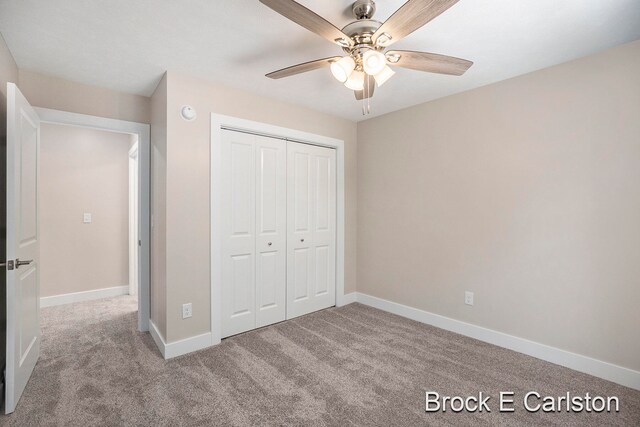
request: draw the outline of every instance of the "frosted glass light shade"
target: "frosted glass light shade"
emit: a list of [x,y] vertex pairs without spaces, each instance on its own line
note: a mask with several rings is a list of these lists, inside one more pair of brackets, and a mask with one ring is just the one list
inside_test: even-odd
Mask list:
[[355,61],[349,56],[345,56],[339,60],[331,63],[330,68],[333,75],[336,79],[342,83],[346,82],[351,74],[355,68]]
[[356,91],[360,91],[364,89],[364,72],[360,71],[353,71],[345,83],[345,86],[350,89]]
[[369,50],[363,54],[363,67],[365,72],[370,75],[375,76],[383,70],[386,65],[386,59],[384,55],[380,52],[373,50]]
[[382,71],[375,75],[374,74],[374,78],[378,87],[382,86],[388,79],[392,77],[395,73],[389,66],[385,65],[385,66]]

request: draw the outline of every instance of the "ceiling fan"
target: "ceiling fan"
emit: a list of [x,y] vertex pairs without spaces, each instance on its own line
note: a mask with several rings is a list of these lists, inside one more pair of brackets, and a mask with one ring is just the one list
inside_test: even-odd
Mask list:
[[454,5],[459,0],[409,0],[401,7],[384,23],[372,19],[376,9],[375,0],[356,0],[351,7],[356,19],[341,30],[314,12],[293,0],[259,0],[264,4],[280,14],[344,49],[345,56],[335,56],[302,63],[269,73],[265,76],[274,79],[279,79],[329,66],[334,77],[354,92],[357,100],[364,100],[372,97],[376,86],[380,86],[396,73],[389,65],[421,71],[459,76],[465,73],[473,63],[467,60],[438,54],[414,51],[394,50],[385,51],[388,47],[421,27]]

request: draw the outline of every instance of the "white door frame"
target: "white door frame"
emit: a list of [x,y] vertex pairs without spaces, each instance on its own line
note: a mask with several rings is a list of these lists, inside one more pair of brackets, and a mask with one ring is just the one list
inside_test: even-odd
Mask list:
[[139,225],[139,208],[138,203],[139,199],[138,195],[139,191],[138,178],[138,142],[136,136],[136,141],[129,151],[128,156],[129,175],[128,180],[129,185],[128,190],[128,195],[129,199],[128,210],[129,232],[128,236],[129,258],[129,295],[137,295],[138,291],[138,257],[139,239],[138,235]]
[[336,260],[336,306],[341,306],[345,304],[344,293],[344,242],[345,232],[344,167],[345,152],[344,141],[328,137],[234,117],[216,114],[211,114],[211,164],[210,177],[211,181],[210,206],[211,221],[210,225],[211,285],[211,319],[212,345],[220,344],[221,338],[222,304],[221,298],[222,280],[222,205],[222,165],[221,145],[223,129],[233,130],[256,134],[290,141],[332,148],[336,149],[337,173],[337,195]]
[[141,123],[113,119],[49,109],[41,108],[34,108],[39,116],[42,123],[76,126],[106,131],[138,135],[138,157],[139,161],[138,175],[139,191],[138,195],[139,217],[139,238],[142,244],[139,248],[138,277],[139,288],[138,303],[138,331],[149,331],[150,307],[150,125]]

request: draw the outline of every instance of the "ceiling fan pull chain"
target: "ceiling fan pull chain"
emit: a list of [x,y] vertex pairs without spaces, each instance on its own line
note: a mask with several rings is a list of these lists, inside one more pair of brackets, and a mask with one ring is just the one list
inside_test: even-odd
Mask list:
[[[368,93],[367,100],[367,115],[370,114],[370,104],[371,94],[372,93]],[[371,85],[371,81],[372,77],[371,76],[367,74],[367,88],[368,92],[370,92]]]
[[367,92],[368,76],[369,75],[365,74],[364,82],[362,92],[363,97],[362,98],[362,116],[366,115],[366,106]]
[[363,115],[367,115],[370,114],[370,106],[371,90],[370,92],[371,76],[368,74],[366,74],[366,79],[365,92],[366,96],[363,100],[364,105],[363,106]]

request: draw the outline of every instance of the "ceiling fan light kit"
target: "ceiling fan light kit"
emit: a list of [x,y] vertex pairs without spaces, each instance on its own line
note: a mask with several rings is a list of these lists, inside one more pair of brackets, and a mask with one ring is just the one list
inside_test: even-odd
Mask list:
[[364,87],[365,73],[361,71],[356,70],[351,73],[349,77],[345,83],[345,86],[350,89],[356,91],[362,91]]
[[336,79],[342,83],[345,83],[355,68],[356,64],[352,57],[346,56],[336,61],[331,63],[330,68],[333,75]]
[[[375,0],[356,0],[351,7],[356,20],[339,29],[314,12],[293,0],[259,0],[264,4],[280,14],[342,48],[347,55],[321,59],[296,65],[267,74],[269,78],[277,79],[298,74],[328,66],[336,79],[354,92],[356,99],[364,102],[373,96],[375,86],[380,87],[395,74],[390,65],[421,71],[459,76],[465,73],[473,63],[463,59],[443,55],[424,52],[396,50],[384,53],[386,48],[428,23],[458,2],[458,0],[408,0],[388,19],[383,23],[373,19],[376,9]],[[363,113],[367,114],[369,110],[369,106],[363,107]]]
[[378,87],[382,86],[385,82],[391,78],[395,73],[389,66],[385,65],[385,66],[382,71],[374,76],[375,81]]
[[362,55],[363,65],[364,71],[368,74],[374,76],[382,72],[386,64],[386,59],[384,55],[380,52],[375,50],[368,50]]

